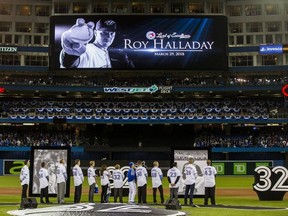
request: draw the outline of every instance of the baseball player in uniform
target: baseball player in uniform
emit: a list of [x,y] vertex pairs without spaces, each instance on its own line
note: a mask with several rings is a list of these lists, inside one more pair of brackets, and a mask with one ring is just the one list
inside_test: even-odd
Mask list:
[[115,170],[113,172],[112,176],[114,183],[114,203],[118,202],[117,201],[118,195],[120,203],[123,203],[123,182],[125,177],[124,173],[120,170],[120,165],[118,164],[115,165]]
[[142,161],[138,161],[137,164],[138,165],[136,169],[136,175],[138,190],[138,204],[145,204],[147,203],[146,199],[147,189],[147,180],[148,174],[146,168],[142,166]]
[[136,193],[136,175],[135,166],[133,162],[130,162],[129,165],[130,169],[128,171],[127,175],[129,188],[129,192],[128,203],[130,204],[134,204],[135,197]]
[[189,201],[190,206],[194,206],[193,201],[193,195],[195,187],[195,184],[197,176],[197,171],[194,165],[193,166],[194,159],[191,157],[188,158],[188,163],[185,167],[184,169],[184,173],[183,177],[185,181],[185,186],[184,205],[187,205],[187,199],[189,194],[189,198],[190,202]]
[[44,203],[43,197],[45,197],[45,199],[46,203],[50,203],[49,198],[48,191],[49,179],[49,175],[48,171],[45,167],[45,162],[42,162],[41,165],[41,170],[40,168],[38,175],[39,173],[40,190],[41,190],[40,195],[40,203]]
[[82,191],[82,184],[84,180],[84,178],[82,170],[80,166],[81,163],[79,159],[76,159],[75,162],[75,166],[73,168],[74,185],[75,186],[74,199],[74,203],[80,203]]
[[134,66],[132,62],[128,58],[127,54],[123,53],[123,51],[113,51],[108,49],[113,42],[115,38],[116,32],[116,22],[112,20],[99,20],[96,25],[92,22],[85,23],[85,20],[82,18],[78,18],[75,25],[72,26],[69,30],[64,32],[61,37],[61,42],[62,50],[60,54],[60,67],[65,68],[133,68]]
[[159,164],[158,161],[155,161],[153,164],[154,167],[151,170],[152,183],[153,193],[153,200],[156,205],[157,203],[156,195],[157,189],[158,189],[160,193],[161,202],[163,205],[164,201],[164,198],[162,182],[163,176],[162,170],[159,168]]
[[101,203],[106,203],[108,202],[107,198],[107,194],[108,188],[110,184],[109,179],[111,176],[109,172],[107,171],[107,167],[104,163],[101,167],[100,173],[101,179],[101,185],[102,189],[101,194]]
[[57,196],[58,204],[63,204],[64,202],[64,198],[66,187],[67,176],[66,167],[64,165],[66,160],[62,159],[61,158],[60,163],[57,167],[57,171],[56,169],[57,175]]
[[169,184],[170,192],[170,199],[174,199],[172,198],[178,199],[178,190],[180,183],[181,173],[179,169],[177,167],[177,162],[174,162],[173,165],[173,167],[168,170],[167,175],[168,180]]
[[211,165],[211,160],[207,160],[206,162],[207,164],[208,165],[203,168],[204,178],[205,193],[204,200],[204,205],[208,205],[208,200],[209,196],[211,200],[211,204],[213,205],[217,204],[215,202],[215,177],[217,173],[216,169],[212,166]]
[[89,188],[89,203],[94,203],[94,194],[96,182],[96,176],[95,163],[94,161],[90,161],[89,163],[90,167],[88,168],[87,173]]
[[54,172],[56,171],[55,167],[56,168],[54,163],[55,162],[51,161],[47,163],[48,168],[49,180],[48,190],[48,194],[56,194],[57,188],[57,181],[56,174]]
[[24,165],[21,170],[20,177],[20,181],[22,188],[21,200],[20,209],[22,209],[24,208],[23,203],[23,198],[27,198],[27,193],[30,177],[30,173],[29,168],[30,164],[30,160],[25,160],[24,163]]

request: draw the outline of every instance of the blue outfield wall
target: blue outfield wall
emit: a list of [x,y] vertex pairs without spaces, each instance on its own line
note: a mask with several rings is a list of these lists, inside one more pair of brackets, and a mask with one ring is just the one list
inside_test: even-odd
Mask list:
[[[226,170],[221,174],[228,175],[235,174],[233,167],[238,164],[245,164],[245,168],[247,165],[247,174],[245,171],[244,175],[251,175],[251,174],[255,168],[255,164],[268,162],[270,165],[277,166],[287,166],[288,148],[280,148],[276,147],[274,148],[212,148],[211,151],[213,163],[218,170]],[[88,162],[91,160],[95,160],[98,166],[102,163],[101,159],[105,157],[109,158],[105,163],[113,163],[128,164],[127,160],[132,161],[136,161],[140,159],[145,160],[149,165],[157,158],[165,168],[169,167],[172,152],[167,148],[163,147],[163,152],[153,152],[153,148],[149,149],[142,148],[141,151],[134,148],[121,148],[120,153],[118,148],[110,148],[102,149],[96,146],[95,147],[87,149],[83,147],[73,147],[71,150],[71,160],[79,159],[83,162],[83,166],[88,166]],[[11,164],[19,170],[19,162],[24,160],[30,158],[30,153],[31,147],[0,147],[0,175],[4,175],[6,169],[4,171],[4,161],[8,168]],[[119,157],[119,155],[123,155],[123,157]],[[110,153],[111,158],[108,157]]]

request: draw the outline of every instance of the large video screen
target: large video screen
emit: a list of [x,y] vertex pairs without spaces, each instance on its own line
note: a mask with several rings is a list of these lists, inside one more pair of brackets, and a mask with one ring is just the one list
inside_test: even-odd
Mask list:
[[163,15],[159,16],[145,15],[74,15],[72,16],[52,16],[50,24],[51,44],[51,70],[92,69],[115,70],[206,70],[227,70],[227,18],[223,16],[171,16]]
[[30,164],[31,168],[30,179],[29,192],[29,196],[39,196],[40,192],[39,171],[41,167],[41,163],[44,162],[46,163],[45,167],[48,171],[49,177],[48,194],[53,197],[57,196],[57,190],[56,173],[57,167],[60,163],[58,162],[62,159],[66,160],[64,165],[67,171],[67,176],[68,178],[66,184],[66,190],[65,197],[69,197],[70,189],[69,191],[70,185],[70,161],[71,147],[31,147],[31,160]]
[[193,157],[194,161],[193,165],[194,165],[197,171],[197,176],[195,184],[195,189],[193,194],[197,197],[203,197],[205,194],[204,180],[203,173],[203,169],[206,165],[207,158],[208,159],[210,159],[210,149],[208,148],[195,148],[191,149],[185,148],[175,148],[173,151],[173,160],[171,161],[177,162],[177,168],[181,171],[182,175],[180,179],[180,184],[179,188],[178,193],[180,196],[184,196],[185,190],[185,186],[183,177],[185,165],[188,164],[188,159],[189,157]]

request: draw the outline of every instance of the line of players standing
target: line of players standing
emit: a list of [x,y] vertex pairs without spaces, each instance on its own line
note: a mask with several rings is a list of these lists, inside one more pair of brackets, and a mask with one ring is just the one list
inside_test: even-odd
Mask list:
[[[189,205],[194,207],[193,200],[193,194],[195,187],[195,183],[197,176],[197,172],[195,167],[193,164],[194,160],[190,157],[184,168],[183,177],[175,162],[173,163],[173,167],[167,171],[167,175],[170,191],[170,199],[178,199],[178,192],[181,175],[185,181],[185,188],[184,205],[188,205],[187,200],[189,195]],[[133,162],[128,163],[130,168],[127,175],[129,187],[129,191],[128,204],[135,204],[136,188],[136,182],[138,189],[138,204],[146,204],[147,184],[148,173],[142,161],[137,161],[137,168]],[[101,194],[101,203],[105,203],[108,202],[111,192],[109,179],[112,177],[114,184],[114,202],[116,202],[119,196],[119,202],[123,203],[123,182],[125,177],[124,173],[120,170],[120,165],[116,164],[111,176],[106,165],[102,165],[100,170],[101,184],[102,189]],[[207,159],[207,165],[203,169],[204,177],[205,195],[204,204],[207,205],[209,196],[211,199],[211,204],[215,206],[215,176],[217,173],[214,167],[211,166],[211,161]],[[160,193],[161,204],[164,204],[164,196],[162,183],[163,173],[159,167],[159,163],[155,161],[151,170],[153,194],[153,201],[156,205],[157,202],[156,195],[158,189]],[[66,187],[67,173],[64,159],[60,159],[60,164],[57,168],[57,200],[59,204],[64,203],[64,198]],[[80,203],[82,191],[82,184],[84,180],[84,176],[80,164],[80,160],[76,158],[73,170],[74,184],[75,188],[74,195],[74,203]],[[45,198],[46,203],[51,203],[49,200],[48,190],[49,176],[47,169],[45,169],[45,162],[42,162],[39,172],[39,179],[41,192],[40,195],[40,202],[43,203]],[[96,184],[95,161],[90,161],[90,166],[87,171],[88,182],[89,186],[89,203],[94,203],[94,195]],[[27,191],[29,183],[29,169],[30,161],[28,160],[24,162],[25,166],[21,169],[20,180],[22,187],[22,194],[21,198],[27,198]],[[23,208],[21,201],[21,208]]]

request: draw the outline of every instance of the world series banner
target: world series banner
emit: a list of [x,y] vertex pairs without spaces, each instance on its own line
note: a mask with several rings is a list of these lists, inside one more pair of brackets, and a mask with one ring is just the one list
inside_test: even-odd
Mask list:
[[227,70],[227,18],[224,16],[199,16],[135,15],[100,15],[76,16],[52,16],[50,24],[51,52],[51,70],[79,69],[95,69],[140,70],[144,69],[161,70],[165,69],[180,70]]

